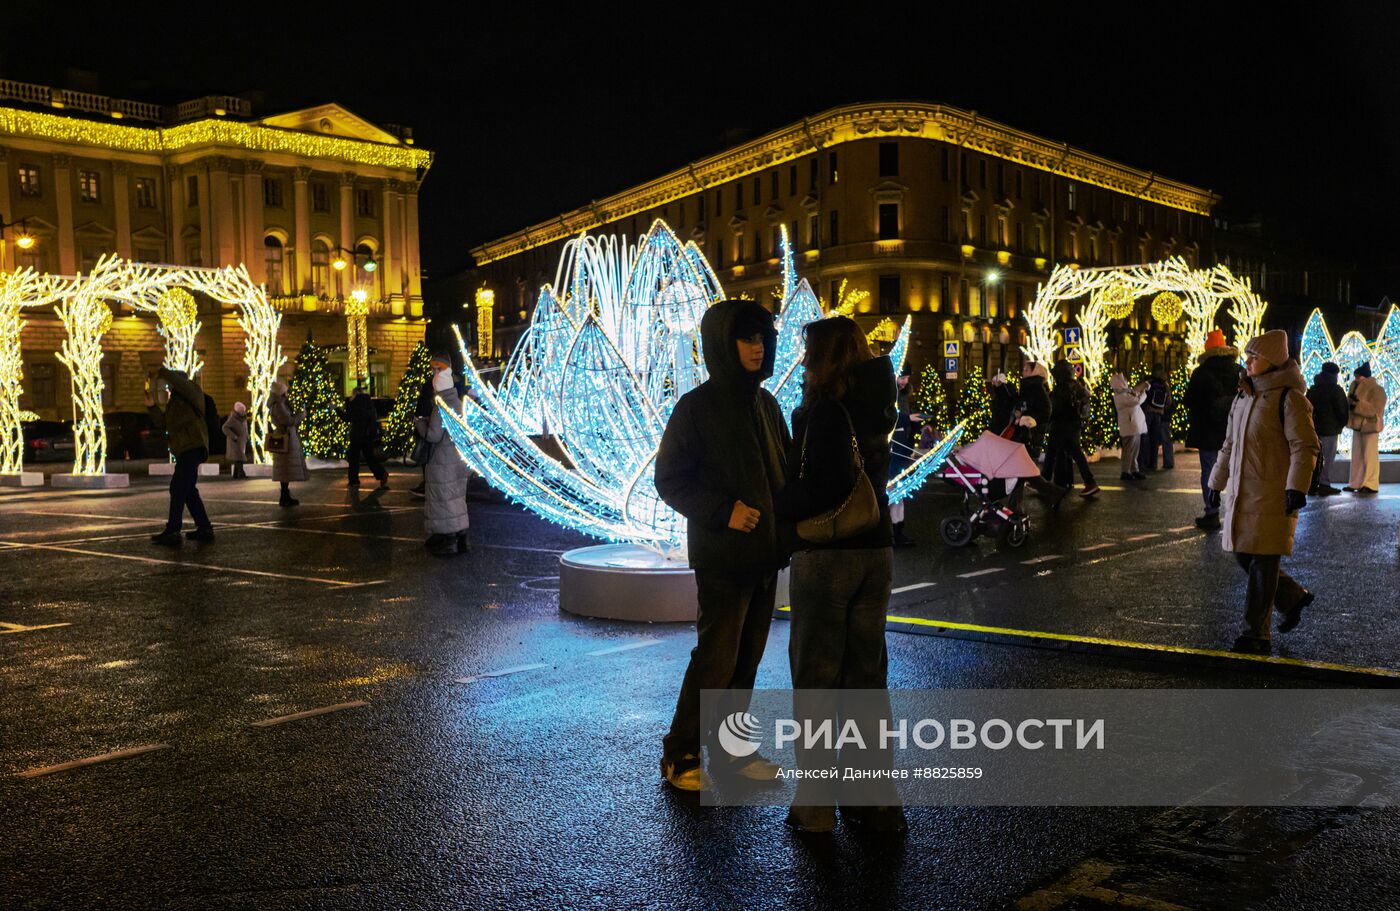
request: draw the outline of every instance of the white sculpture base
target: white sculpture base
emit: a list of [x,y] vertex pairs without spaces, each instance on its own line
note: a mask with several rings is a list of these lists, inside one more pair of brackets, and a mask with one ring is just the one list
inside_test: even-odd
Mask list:
[[603,619],[654,622],[694,622],[698,613],[694,573],[686,563],[667,560],[651,550],[632,544],[610,544],[573,549],[560,557],[560,608],[572,614]]
[[157,461],[151,463],[148,467],[148,474],[152,476],[169,476],[173,475],[174,469],[174,463],[167,461]]
[[273,468],[272,464],[266,464],[244,463],[244,470],[248,477],[257,477],[266,478],[271,477]]
[[215,463],[204,462],[199,465],[198,476],[217,476],[220,472],[220,466]]
[[23,487],[44,486],[45,476],[42,472],[22,471],[14,474],[0,474],[0,487]]
[[106,489],[129,488],[129,475],[124,473],[110,473],[98,475],[57,474],[52,475],[51,481],[53,488]]
[[323,470],[348,469],[348,462],[345,460],[326,460],[310,456],[306,457],[306,465],[309,470]]

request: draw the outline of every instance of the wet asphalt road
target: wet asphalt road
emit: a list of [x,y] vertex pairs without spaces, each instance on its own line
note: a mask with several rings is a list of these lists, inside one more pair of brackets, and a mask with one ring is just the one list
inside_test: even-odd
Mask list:
[[[0,492],[0,814],[0,908],[1099,908],[1378,908],[1400,904],[1400,815],[1389,809],[1313,810],[913,808],[905,844],[864,841],[841,830],[831,844],[806,845],[782,829],[782,808],[701,808],[661,787],[655,765],[694,628],[603,623],[560,615],[555,597],[557,552],[584,540],[497,502],[473,501],[472,555],[444,561],[424,553],[409,472],[394,474],[395,490],[349,494],[338,474],[316,472],[296,511],[277,510],[272,483],[219,480],[201,485],[219,531],[216,543],[169,553],[146,542],[166,496],[151,480],[120,493]],[[935,583],[897,596],[891,612],[1176,644],[1215,644],[1234,633],[1239,573],[1208,539],[1163,530],[1188,524],[1195,507],[1187,468],[1148,481],[1154,492],[1105,491],[1099,503],[1070,503],[1042,520],[1027,552],[1007,555],[985,544],[950,554],[932,543],[933,523],[955,503],[929,495],[909,511],[922,547],[898,553],[896,586]],[[1395,552],[1396,500],[1329,506],[1303,525],[1297,574],[1320,591],[1340,593],[1289,640],[1292,651],[1320,658],[1395,668]],[[1125,653],[1094,655],[891,632],[892,687],[1238,687],[1319,685],[1255,665],[1182,666]],[[786,687],[787,623],[775,622],[759,686]],[[164,749],[29,779],[20,772],[146,744]],[[292,713],[356,703],[327,715],[254,726]],[[504,676],[457,684],[458,678],[535,665]]]

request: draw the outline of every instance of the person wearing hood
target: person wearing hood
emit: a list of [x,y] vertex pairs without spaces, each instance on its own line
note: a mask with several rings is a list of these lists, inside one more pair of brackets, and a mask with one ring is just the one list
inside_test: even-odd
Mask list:
[[[838,713],[828,699],[811,691],[851,690],[884,691],[888,682],[884,623],[891,589],[893,532],[886,487],[891,458],[888,440],[898,421],[897,387],[889,357],[875,357],[855,320],[840,316],[810,322],[804,329],[806,347],[803,401],[793,414],[793,444],[787,457],[787,482],[776,498],[777,513],[786,525],[827,513],[847,502],[858,485],[868,483],[874,492],[879,516],[870,528],[852,536],[823,543],[797,540],[792,560],[790,661],[793,684],[804,706],[797,711],[819,723]],[[837,792],[834,781],[802,779],[786,822],[797,831],[826,833],[834,829]],[[842,791],[842,816],[849,822],[879,831],[902,832],[907,828],[897,792],[892,787],[856,798],[856,791]],[[803,769],[831,768],[837,764],[836,751],[800,748],[797,761]],[[891,768],[888,755],[872,750],[842,756],[843,766]],[[876,743],[873,730],[865,742]]]
[[1020,400],[1018,386],[1014,383],[1010,382],[1002,370],[998,370],[987,382],[986,387],[990,403],[990,424],[988,429],[999,436],[1012,424],[1016,407]]
[[292,411],[287,395],[289,390],[287,383],[279,380],[272,384],[268,401],[269,411],[273,431],[268,437],[266,447],[272,455],[273,462],[272,479],[280,485],[279,507],[290,508],[299,505],[299,501],[291,496],[289,483],[306,481],[308,476],[302,444],[297,430],[305,417],[304,410]]
[[[777,574],[789,557],[780,542],[773,498],[784,487],[786,451],[792,441],[778,403],[760,384],[773,373],[777,336],[771,313],[753,301],[725,300],[710,306],[700,322],[700,341],[709,379],[680,397],[667,422],[655,461],[655,486],[660,498],[687,520],[689,562],[695,574],[698,602],[697,643],[684,676],[670,730],[664,739],[661,772],[666,781],[681,791],[707,790],[711,782],[701,766],[702,743],[711,745],[711,768],[756,780],[775,780],[779,768],[758,754],[730,764],[719,759],[725,754],[714,739],[717,721],[736,711],[744,711],[767,640],[775,599]],[[736,691],[726,709],[702,718],[700,695],[703,689]]]
[[1165,365],[1155,363],[1147,383],[1147,392],[1143,407],[1147,429],[1139,454],[1139,469],[1157,470],[1157,453],[1160,446],[1162,453],[1162,466],[1164,470],[1174,469],[1174,445],[1171,437],[1170,418],[1174,405]]
[[1208,333],[1204,351],[1197,357],[1198,365],[1192,372],[1182,399],[1188,414],[1187,446],[1198,450],[1200,463],[1200,481],[1205,512],[1194,521],[1197,527],[1211,532],[1221,528],[1216,498],[1210,488],[1209,479],[1224,441],[1229,416],[1239,385],[1238,350],[1226,344],[1224,333],[1217,329]]
[[[1100,489],[1096,483],[1083,450],[1081,440],[1084,422],[1088,415],[1091,399],[1087,386],[1077,377],[1068,361],[1061,359],[1056,362],[1052,371],[1055,385],[1050,397],[1051,407],[1046,457],[1042,476],[1067,493],[1073,482],[1073,471],[1077,467],[1084,485],[1080,495],[1087,498],[1096,495]],[[1060,500],[1056,499],[1053,505],[1058,506]]]
[[1301,370],[1289,354],[1287,332],[1272,329],[1246,344],[1246,375],[1230,412],[1226,436],[1210,479],[1210,487],[1221,495],[1222,549],[1232,552],[1247,575],[1245,630],[1232,647],[1240,653],[1271,654],[1271,618],[1275,608],[1282,616],[1279,632],[1291,631],[1315,596],[1280,569],[1281,557],[1291,554],[1298,512],[1306,505],[1306,494],[1320,448]]
[[1363,363],[1353,370],[1353,380],[1348,392],[1350,416],[1346,425],[1353,431],[1349,483],[1344,489],[1356,493],[1374,494],[1378,492],[1380,478],[1379,437],[1384,428],[1384,417],[1387,401],[1385,390],[1373,377],[1369,363]]
[[1342,493],[1330,483],[1339,434],[1346,427],[1350,411],[1347,395],[1338,382],[1340,367],[1333,362],[1325,362],[1314,379],[1313,384],[1307,391],[1307,398],[1312,406],[1314,426],[1321,446],[1321,454],[1309,495],[1328,496]]
[[[145,404],[155,427],[167,431],[170,451],[175,456],[175,466],[169,486],[170,498],[168,518],[164,530],[151,538],[152,543],[168,546],[179,546],[182,542],[181,527],[186,506],[197,527],[184,536],[200,542],[213,542],[214,533],[197,488],[199,466],[208,458],[209,439],[205,416],[205,394],[184,372],[161,367],[147,382],[144,394]],[[170,390],[164,411],[157,406],[150,381],[155,375],[164,380]]]
[[428,536],[425,545],[432,554],[439,556],[468,553],[470,549],[467,537],[469,522],[466,493],[471,471],[447,435],[438,401],[457,414],[461,414],[462,404],[450,369],[439,369],[432,376],[433,407],[429,418],[414,417],[419,434],[433,449],[426,465],[424,516]]
[[1044,445],[1046,432],[1051,413],[1051,404],[1049,394],[1049,373],[1044,364],[1028,360],[1022,363],[1022,380],[1019,391],[1019,396],[1012,420],[1016,427],[1013,439],[1024,444],[1033,460],[1039,461]]
[[1120,435],[1120,480],[1145,480],[1145,476],[1138,469],[1138,448],[1147,426],[1142,406],[1146,398],[1147,388],[1146,382],[1131,389],[1122,373],[1115,373],[1109,381]]
[[221,427],[221,431],[226,441],[225,458],[232,466],[232,478],[247,478],[244,467],[247,457],[249,434],[248,422],[246,416],[246,406],[240,402],[235,402],[232,411]]

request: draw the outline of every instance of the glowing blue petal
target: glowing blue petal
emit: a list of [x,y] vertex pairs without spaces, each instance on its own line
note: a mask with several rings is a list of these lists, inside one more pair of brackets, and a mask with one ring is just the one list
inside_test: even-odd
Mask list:
[[890,351],[889,356],[893,365],[895,375],[899,376],[902,370],[906,356],[912,329],[912,316],[907,316],[896,340]]
[[624,478],[631,478],[656,450],[664,425],[629,366],[596,320],[589,316],[580,329],[565,359],[558,391],[561,443],[579,471],[597,484],[613,484]]
[[956,445],[964,430],[964,425],[959,423],[941,441],[928,452],[922,455],[887,484],[887,495],[891,504],[900,503],[912,496],[943,463]]

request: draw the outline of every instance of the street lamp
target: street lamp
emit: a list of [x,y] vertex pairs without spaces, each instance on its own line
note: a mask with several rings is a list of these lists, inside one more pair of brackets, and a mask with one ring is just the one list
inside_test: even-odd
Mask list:
[[3,215],[0,215],[0,240],[3,240],[4,232],[7,228],[18,226],[19,230],[15,238],[15,245],[22,250],[29,250],[35,245],[36,239],[27,229],[27,219],[23,218],[10,222],[5,221]]
[[[335,257],[331,263],[332,267],[338,271],[342,271],[347,268],[351,260],[359,255],[357,251],[338,246],[335,249]],[[362,267],[365,272],[374,272],[377,268],[377,263],[367,250],[366,260]]]

